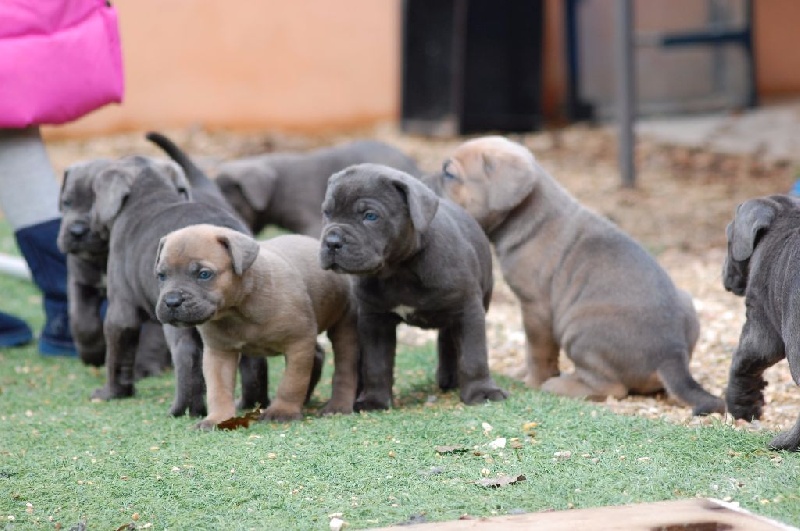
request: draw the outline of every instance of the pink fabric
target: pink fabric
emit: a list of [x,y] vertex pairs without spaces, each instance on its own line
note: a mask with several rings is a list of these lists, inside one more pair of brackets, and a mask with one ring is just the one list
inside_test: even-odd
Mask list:
[[18,128],[30,125],[65,123],[80,117],[108,103],[123,101],[123,78],[121,49],[116,11],[102,0],[0,0],[0,128]]

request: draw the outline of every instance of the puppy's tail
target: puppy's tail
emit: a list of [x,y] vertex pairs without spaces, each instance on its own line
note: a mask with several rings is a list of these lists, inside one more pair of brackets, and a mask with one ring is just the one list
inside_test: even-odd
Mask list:
[[153,131],[146,133],[146,138],[158,146],[171,158],[182,167],[192,188],[205,188],[216,187],[209,177],[192,161],[190,157],[179,148],[174,142],[164,135]]
[[710,394],[695,380],[689,371],[688,364],[688,355],[681,355],[664,361],[658,369],[657,373],[669,394],[692,406],[694,415],[707,415],[713,413],[725,414],[725,404],[723,400]]

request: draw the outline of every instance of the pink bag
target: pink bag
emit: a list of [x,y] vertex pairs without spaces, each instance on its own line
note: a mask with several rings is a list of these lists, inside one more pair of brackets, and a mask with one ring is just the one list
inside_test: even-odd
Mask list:
[[116,11],[102,0],[0,0],[0,128],[19,128],[31,125],[65,123],[80,117],[108,103],[121,103],[123,94],[123,73],[118,21]]

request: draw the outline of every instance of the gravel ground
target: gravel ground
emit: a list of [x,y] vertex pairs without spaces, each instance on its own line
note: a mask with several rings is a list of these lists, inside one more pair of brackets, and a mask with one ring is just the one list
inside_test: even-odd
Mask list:
[[[637,150],[638,177],[636,189],[621,189],[615,162],[616,145],[614,136],[606,130],[576,126],[561,130],[512,137],[528,146],[550,173],[588,207],[611,219],[653,253],[678,285],[692,294],[701,322],[701,336],[690,367],[694,375],[710,392],[721,396],[726,385],[729,359],[737,343],[744,317],[743,300],[724,291],[721,282],[721,268],[725,253],[725,228],[737,204],[751,197],[788,191],[797,169],[787,161],[767,160],[757,155],[722,155],[700,149],[662,145],[641,138]],[[295,136],[270,133],[247,133],[208,132],[201,129],[166,131],[171,137],[213,172],[214,161],[277,150],[303,150],[360,136],[372,136],[396,145],[417,159],[424,170],[437,171],[444,157],[460,140],[434,140],[404,135],[387,126],[346,135]],[[516,301],[498,272],[494,299],[487,317],[492,370],[519,378],[524,368],[524,341]],[[110,136],[87,140],[53,140],[48,143],[54,166],[59,170],[76,161],[89,158],[121,156],[134,153],[157,154],[140,134]],[[797,390],[784,360],[767,372],[766,406],[762,421],[751,424],[737,423],[742,429],[773,430],[791,427],[800,412]],[[634,396],[605,402],[606,406],[620,413],[667,419],[682,424],[720,422],[719,416],[693,420],[688,409],[660,395],[653,397]],[[432,333],[403,327],[400,342],[418,343],[432,340]],[[562,368],[569,371],[569,361],[562,355]]]

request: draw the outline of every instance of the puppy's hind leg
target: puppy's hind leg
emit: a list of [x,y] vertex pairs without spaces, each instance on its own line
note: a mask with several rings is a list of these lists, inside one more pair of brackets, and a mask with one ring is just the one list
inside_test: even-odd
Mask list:
[[202,342],[198,333],[195,328],[178,328],[167,325],[163,325],[164,333],[170,348],[175,374],[175,395],[169,411],[172,416],[183,416],[188,409],[190,416],[203,416],[206,412],[206,407],[204,402],[205,388],[205,383],[202,372]]
[[577,367],[574,373],[564,374],[551,378],[542,384],[541,390],[547,392],[573,398],[579,398],[594,401],[603,401],[610,396],[620,399],[628,395],[628,389],[621,383],[603,378],[593,372]]
[[170,352],[164,336],[163,327],[159,322],[148,320],[143,323],[140,329],[139,336],[139,344],[136,356],[135,371],[136,380],[146,377],[160,375],[163,371],[170,363]]
[[242,396],[237,404],[237,408],[243,410],[251,410],[258,406],[264,408],[269,407],[268,382],[268,366],[266,358],[260,357],[250,356],[243,354],[240,359],[239,364],[239,370],[241,378]]
[[442,330],[438,335],[437,341],[438,363],[436,374],[437,384],[442,391],[449,391],[458,388],[459,383],[458,378],[458,372],[459,344],[457,335],[446,330]]

